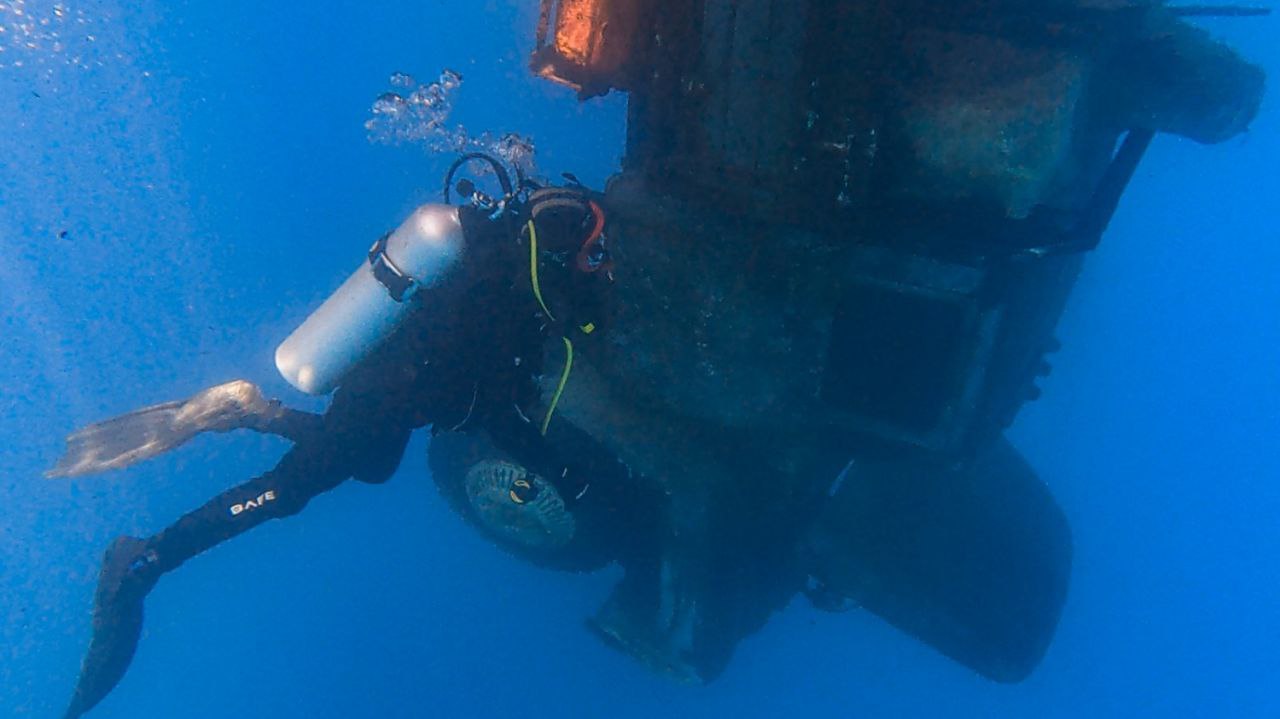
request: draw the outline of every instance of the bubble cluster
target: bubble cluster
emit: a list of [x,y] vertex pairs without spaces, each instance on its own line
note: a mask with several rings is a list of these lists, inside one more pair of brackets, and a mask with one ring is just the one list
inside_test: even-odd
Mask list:
[[391,86],[400,90],[385,92],[376,99],[371,108],[372,116],[365,124],[372,141],[386,143],[421,143],[448,148],[466,139],[445,126],[452,109],[452,92],[461,84],[462,76],[451,70],[444,70],[436,81],[418,84],[413,77],[403,73],[394,73],[390,79]]
[[453,95],[462,82],[462,75],[446,68],[434,81],[422,83],[406,73],[398,72],[390,75],[389,84],[396,89],[383,93],[371,105],[372,116],[364,123],[371,142],[386,144],[419,144],[429,151],[439,153],[484,152],[527,174],[533,174],[535,146],[531,140],[515,133],[508,133],[496,136],[486,131],[474,137],[461,125],[448,126],[449,118],[453,108]]
[[29,3],[25,0],[0,0],[0,69],[15,68],[42,69],[50,74],[58,65],[84,69],[105,64],[102,51],[94,49],[98,39],[96,27],[97,21],[83,10],[74,8],[65,3],[45,4]]
[[536,148],[531,140],[515,133],[507,133],[493,141],[486,132],[476,141],[479,145],[487,148],[489,153],[501,159],[510,166],[519,168],[527,175],[532,175],[534,170],[534,156]]

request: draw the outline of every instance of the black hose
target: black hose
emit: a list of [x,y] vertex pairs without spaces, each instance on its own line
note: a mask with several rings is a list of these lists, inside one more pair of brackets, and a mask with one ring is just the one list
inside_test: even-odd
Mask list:
[[480,152],[464,153],[452,163],[445,176],[443,192],[445,204],[451,205],[451,189],[454,177],[463,164],[472,160],[480,160],[486,162],[493,170],[501,186],[505,200],[514,197],[515,189],[511,181],[509,173],[497,159],[490,155]]

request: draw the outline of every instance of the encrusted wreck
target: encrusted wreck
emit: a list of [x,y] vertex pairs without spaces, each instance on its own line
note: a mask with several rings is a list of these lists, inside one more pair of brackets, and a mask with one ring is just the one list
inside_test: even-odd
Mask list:
[[630,94],[625,165],[606,190],[616,292],[608,330],[585,342],[560,406],[560,416],[664,489],[661,557],[648,580],[628,576],[593,622],[602,636],[660,670],[690,681],[711,679],[726,665],[736,643],[802,590],[824,609],[857,603],[990,679],[1017,682],[1034,668],[1050,643],[1067,590],[1072,555],[1068,523],[1047,489],[1003,435],[1025,402],[1037,396],[1059,316],[1087,252],[1096,246],[1152,135],[1163,131],[1214,144],[1244,132],[1260,106],[1265,74],[1189,22],[1188,15],[1215,11],[1127,0],[664,0],[545,0],[532,70],[576,88],[584,98],[618,89]]

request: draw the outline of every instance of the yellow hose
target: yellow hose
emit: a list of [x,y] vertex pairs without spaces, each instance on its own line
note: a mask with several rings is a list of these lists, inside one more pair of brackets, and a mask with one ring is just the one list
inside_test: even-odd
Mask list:
[[572,368],[573,358],[573,346],[571,341],[566,337],[562,337],[566,350],[566,358],[564,367],[559,382],[558,386],[552,398],[541,426],[541,434],[545,436],[547,434],[550,422],[563,392],[566,386]]
[[542,309],[546,314],[550,320],[555,321],[555,318],[544,301],[540,288],[538,269],[538,265],[537,234],[534,222],[530,220],[527,225],[530,238],[530,273],[534,295]]

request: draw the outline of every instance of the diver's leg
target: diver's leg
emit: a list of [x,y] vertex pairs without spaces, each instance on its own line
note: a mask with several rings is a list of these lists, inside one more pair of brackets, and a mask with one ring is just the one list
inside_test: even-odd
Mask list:
[[296,443],[306,441],[310,438],[317,435],[324,429],[324,415],[289,408],[277,400],[270,400],[271,411],[248,417],[243,425],[233,429],[246,429],[264,434],[276,435]]
[[[219,543],[250,530],[268,520],[290,516],[302,510],[311,498],[336,487],[352,475],[371,483],[382,480],[395,469],[411,431],[407,428],[377,437],[332,437],[297,445],[272,471],[220,494],[149,539],[118,537],[106,554],[94,599],[93,636],[66,719],[76,719],[101,701],[121,679],[133,657],[142,626],[144,599],[162,575]],[[379,471],[371,474],[367,468],[377,466]]]
[[131,659],[141,630],[144,598],[163,573],[175,569],[190,558],[265,521],[298,513],[312,497],[336,487],[349,477],[366,482],[384,482],[397,467],[412,429],[423,424],[420,414],[422,392],[414,383],[421,362],[413,352],[417,347],[409,341],[396,351],[393,346],[382,360],[369,362],[345,380],[323,417],[285,409],[250,391],[251,410],[230,425],[220,422],[217,411],[199,423],[206,429],[248,428],[292,437],[297,443],[269,473],[222,493],[149,539],[119,538],[107,553],[95,598],[93,638],[66,719],[75,719],[94,706],[120,681]]
[[285,455],[277,467],[265,474],[220,494],[148,540],[148,549],[154,552],[160,571],[167,572],[215,545],[249,530],[268,520],[290,516],[300,512],[312,498],[334,488],[350,477],[369,483],[379,483],[392,475],[398,465],[411,431],[405,429],[377,437],[363,436],[360,447],[346,447],[352,438],[337,439],[318,447],[300,445]]
[[70,719],[81,716],[105,697],[121,679],[132,659],[142,627],[144,599],[162,575],[216,544],[251,529],[267,520],[298,512],[309,498],[339,484],[342,478],[329,476],[320,481],[288,482],[277,472],[273,471],[221,494],[149,539],[119,537],[106,552],[95,595],[92,619],[93,634],[71,705],[65,716]]

